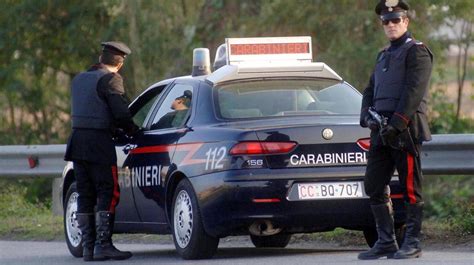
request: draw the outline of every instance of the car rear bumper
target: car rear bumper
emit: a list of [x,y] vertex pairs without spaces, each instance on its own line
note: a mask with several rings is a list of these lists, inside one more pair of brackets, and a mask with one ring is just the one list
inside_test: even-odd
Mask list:
[[[330,170],[326,172],[319,170],[314,174],[314,170],[305,169],[273,170],[267,169],[247,171],[241,170],[226,171],[190,178],[197,195],[204,226],[207,233],[216,237],[223,237],[228,235],[249,234],[248,229],[251,224],[257,221],[267,220],[287,233],[294,233],[328,231],[338,227],[360,230],[374,225],[368,198],[291,201],[287,199],[288,191],[293,184],[301,182],[340,181],[346,181],[363,180],[363,166],[340,171],[339,177]],[[399,224],[404,222],[404,216],[403,199],[397,196],[393,200],[395,212],[395,223]],[[399,191],[398,181],[392,181],[391,186],[392,193]],[[353,175],[348,176],[348,172]]]

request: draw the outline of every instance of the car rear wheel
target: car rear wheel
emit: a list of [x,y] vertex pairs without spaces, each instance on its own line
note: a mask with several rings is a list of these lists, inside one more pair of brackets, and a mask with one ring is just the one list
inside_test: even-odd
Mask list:
[[82,245],[82,236],[81,232],[78,227],[76,216],[77,208],[77,200],[79,195],[76,187],[76,183],[73,183],[69,188],[66,195],[64,203],[64,216],[63,220],[65,236],[67,246],[71,254],[76,257],[82,257],[83,252]]
[[[378,232],[377,234],[376,228],[368,228],[363,231],[366,241],[369,246],[369,247],[373,247],[378,238]],[[406,225],[404,224],[397,227],[395,229],[395,234],[398,246],[400,247],[402,244],[404,239],[406,227]]]
[[258,236],[252,235],[250,236],[251,240],[255,247],[260,248],[285,248],[288,244],[290,240],[292,235],[290,234],[276,234],[278,235],[266,236]]
[[203,227],[200,211],[198,206],[197,199],[191,184],[187,179],[181,180],[176,189],[174,194],[172,211],[173,215],[172,220],[173,237],[175,246],[179,255],[184,259],[203,259],[210,258],[215,254],[219,242],[219,238],[215,238],[208,235],[205,231]]

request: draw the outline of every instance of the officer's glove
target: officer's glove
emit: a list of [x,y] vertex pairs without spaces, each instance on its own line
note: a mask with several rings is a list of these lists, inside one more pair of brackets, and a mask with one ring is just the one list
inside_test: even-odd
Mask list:
[[125,137],[126,134],[124,130],[120,128],[113,128],[112,131],[112,138],[113,140],[117,140],[121,138]]
[[393,145],[393,143],[396,143],[397,137],[398,136],[400,132],[394,127],[391,125],[387,125],[386,127],[382,128],[381,132],[380,130],[380,135],[384,140],[384,142],[390,144],[388,145]]
[[141,128],[133,123],[126,128],[126,132],[127,136],[131,136],[136,134]]
[[134,127],[129,129],[126,134],[129,139],[134,139],[137,135],[141,134],[144,130],[144,129],[135,125]]
[[377,121],[376,121],[372,118],[370,116],[366,116],[365,121],[366,124],[369,129],[375,131],[373,130],[378,130],[379,127]]

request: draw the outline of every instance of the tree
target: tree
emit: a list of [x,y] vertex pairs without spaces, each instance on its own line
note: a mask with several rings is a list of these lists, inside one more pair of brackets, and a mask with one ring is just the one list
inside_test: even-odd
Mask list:
[[[68,86],[69,80],[86,66],[95,60],[93,54],[97,55],[90,43],[96,43],[103,36],[108,34],[108,24],[115,15],[109,13],[102,3],[94,1],[77,1],[73,2],[55,1],[22,1],[6,0],[2,6],[2,12],[0,19],[0,93],[1,99],[0,108],[8,110],[1,114],[2,127],[0,127],[2,144],[11,143],[53,143],[59,140],[64,141],[64,136],[69,129],[69,93]],[[108,5],[113,7],[113,3],[109,1]]]
[[453,36],[455,36],[455,44],[458,49],[456,57],[456,72],[458,89],[456,115],[456,121],[459,120],[464,86],[467,72],[467,68],[469,60],[469,49],[474,39],[474,30],[473,28],[474,18],[469,10],[474,9],[474,3],[471,1],[456,1],[451,3],[447,6],[449,14],[446,23],[452,30]]
[[[131,99],[148,86],[164,78],[190,74],[192,69],[192,49],[199,47],[210,48],[212,58],[218,45],[224,42],[226,37],[287,36],[312,35],[314,60],[325,62],[346,80],[360,90],[364,89],[374,65],[376,53],[387,44],[378,19],[374,12],[374,1],[370,0],[300,0],[296,1],[276,0],[269,1],[193,0],[170,1],[164,0],[147,1],[139,0],[95,0],[71,1],[49,0],[32,1],[3,0],[0,22],[0,144],[64,143],[70,130],[69,104],[70,100],[69,87],[72,77],[97,61],[101,41],[120,40],[128,44],[133,51],[122,70],[128,95]],[[436,57],[434,80],[440,80],[446,70],[442,62],[442,49],[446,48],[452,40],[439,39],[431,37],[442,22],[458,19],[471,22],[470,36],[465,33],[462,42],[466,51],[472,41],[472,18],[470,14],[474,2],[467,0],[450,1],[444,0],[419,0],[410,2],[416,13],[410,26],[416,38],[425,41],[433,51]],[[458,80],[464,80],[469,65],[461,57],[458,69],[465,71],[458,76]]]

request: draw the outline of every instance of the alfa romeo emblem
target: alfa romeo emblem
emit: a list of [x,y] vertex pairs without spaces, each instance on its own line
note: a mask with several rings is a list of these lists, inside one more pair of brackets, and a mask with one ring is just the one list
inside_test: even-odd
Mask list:
[[324,139],[329,140],[333,138],[333,131],[331,129],[327,128],[325,128],[322,132],[322,136]]

